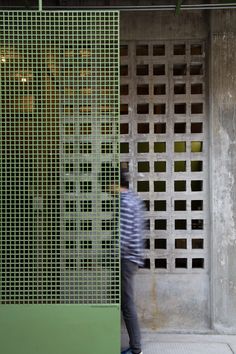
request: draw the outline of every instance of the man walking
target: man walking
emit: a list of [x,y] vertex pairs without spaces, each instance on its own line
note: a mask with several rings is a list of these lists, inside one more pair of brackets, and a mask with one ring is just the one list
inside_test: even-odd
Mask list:
[[141,343],[141,337],[136,308],[134,301],[133,280],[138,267],[143,265],[142,251],[143,249],[143,208],[142,203],[136,194],[128,189],[128,181],[125,172],[121,169],[120,178],[120,238],[121,260],[121,308],[124,320],[130,340],[130,348],[121,353],[124,354],[142,354]]

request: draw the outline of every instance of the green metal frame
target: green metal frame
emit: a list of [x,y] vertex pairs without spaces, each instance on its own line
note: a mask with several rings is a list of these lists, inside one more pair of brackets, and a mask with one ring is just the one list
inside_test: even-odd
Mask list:
[[0,12],[0,78],[1,82],[0,105],[1,122],[0,127],[0,209],[1,215],[0,235],[0,333],[1,349],[5,354],[68,353],[118,353],[120,336],[119,237],[119,201],[108,193],[106,185],[119,182],[119,12],[113,11],[44,12],[39,2],[39,12]]

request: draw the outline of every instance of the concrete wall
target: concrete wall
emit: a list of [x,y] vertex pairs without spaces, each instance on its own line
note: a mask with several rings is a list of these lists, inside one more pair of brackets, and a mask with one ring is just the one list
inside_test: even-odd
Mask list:
[[[146,271],[140,271],[136,278],[135,287],[136,297],[142,328],[146,330],[195,332],[208,331],[210,327],[210,302],[209,273],[194,274],[190,272],[176,273],[158,273],[154,270]],[[121,13],[121,41],[137,40],[146,41],[151,40],[162,41],[175,40],[180,42],[188,39],[208,41],[209,35],[209,13],[201,11],[196,12],[183,12],[178,16],[171,12],[129,12]],[[169,257],[174,258],[174,251]]]
[[209,138],[210,166],[211,171],[209,184],[210,190],[210,214],[211,229],[209,243],[210,255],[209,253],[210,273],[203,276],[187,274],[168,274],[142,273],[137,276],[135,284],[138,308],[142,326],[145,330],[197,332],[215,330],[219,332],[236,333],[236,205],[236,61],[236,11],[213,11],[183,12],[178,16],[170,12],[151,12],[121,13],[121,40],[165,40],[204,39],[209,45],[209,104],[210,134]]
[[211,165],[212,169],[211,174],[212,196],[212,315],[213,327],[220,332],[227,332],[236,333],[236,216],[236,11],[212,12],[211,26],[212,30],[211,39],[211,142]]

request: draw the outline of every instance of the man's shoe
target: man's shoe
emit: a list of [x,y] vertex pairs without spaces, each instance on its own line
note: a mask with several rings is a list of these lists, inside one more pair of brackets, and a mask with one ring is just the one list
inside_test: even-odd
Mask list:
[[[130,348],[127,349],[121,352],[121,354],[133,354],[133,353]],[[141,354],[143,354],[143,352],[138,353]]]

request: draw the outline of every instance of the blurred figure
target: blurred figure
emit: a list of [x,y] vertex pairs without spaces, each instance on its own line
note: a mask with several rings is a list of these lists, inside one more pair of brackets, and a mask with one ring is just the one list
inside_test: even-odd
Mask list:
[[143,265],[143,231],[144,227],[143,214],[144,210],[142,201],[139,198],[134,192],[128,189],[128,182],[126,170],[121,169],[120,174],[120,240],[121,262],[121,308],[124,320],[129,336],[130,344],[130,348],[122,352],[124,354],[142,354],[141,343],[141,337],[136,308],[134,300],[134,295],[133,284],[134,276],[139,267]]

